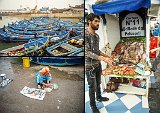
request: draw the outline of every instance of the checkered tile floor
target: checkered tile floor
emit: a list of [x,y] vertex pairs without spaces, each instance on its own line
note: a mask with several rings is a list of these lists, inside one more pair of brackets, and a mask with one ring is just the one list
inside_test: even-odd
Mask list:
[[[110,98],[109,99],[109,101],[105,102],[97,102],[97,108],[99,109],[100,113],[149,113],[149,108],[142,108],[142,96],[135,95],[131,95],[116,93],[103,93],[102,96]],[[89,90],[88,87],[87,79],[85,77],[85,113],[92,113],[92,110],[90,108],[90,104],[88,90]]]

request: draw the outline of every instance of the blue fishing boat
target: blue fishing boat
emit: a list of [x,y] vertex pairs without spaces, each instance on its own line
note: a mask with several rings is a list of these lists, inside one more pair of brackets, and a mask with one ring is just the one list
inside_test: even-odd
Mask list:
[[45,65],[56,66],[61,66],[72,65],[83,64],[84,62],[84,57],[71,57],[68,56],[64,57],[32,57],[30,58],[31,62],[33,62],[37,64]]
[[84,56],[84,49],[81,49],[73,53],[68,55],[69,56]]
[[[1,31],[0,36],[1,37],[0,40],[7,42],[27,42],[31,39],[34,39],[36,37],[33,35],[21,35],[15,34],[11,34],[4,32],[2,33]],[[40,38],[42,37],[38,37],[36,38]]]
[[83,37],[85,36],[81,35],[80,36],[72,37],[73,38],[68,38],[65,40],[63,40],[63,41],[56,44],[47,48],[46,49],[46,50],[48,54],[48,55],[55,56],[76,56],[76,54],[80,54],[79,53],[84,51],[84,41]]
[[19,47],[21,48],[15,48],[14,50],[14,48],[9,51],[3,52],[5,55],[10,56],[32,56],[36,55],[38,56],[42,54],[43,54],[43,50],[42,52],[43,48],[45,48],[49,43],[49,37],[42,37],[44,38],[40,38],[36,40],[36,39],[31,40],[27,43],[22,46]]
[[75,32],[77,35],[84,35],[84,27],[82,28],[76,27],[72,27],[72,28]]
[[84,23],[80,22],[77,22],[72,25],[75,27],[84,27]]
[[27,42],[31,39],[34,39],[36,37],[33,35],[29,35],[19,34],[8,31],[9,30],[5,28],[1,28],[0,31],[0,38],[1,36],[0,40],[8,42]]
[[54,25],[52,22],[52,24],[38,25],[40,24],[34,25],[36,24],[22,25],[24,26],[20,25],[16,25],[8,24],[8,27],[14,30],[25,31],[23,32],[30,31],[38,31],[51,30],[58,30],[60,26],[58,26],[58,25],[54,23]]

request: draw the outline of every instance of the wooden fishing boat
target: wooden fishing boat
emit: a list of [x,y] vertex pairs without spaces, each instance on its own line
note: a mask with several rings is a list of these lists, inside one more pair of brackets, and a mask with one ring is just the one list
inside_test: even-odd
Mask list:
[[71,57],[67,56],[65,57],[32,57],[30,58],[31,62],[32,62],[43,65],[57,66],[61,66],[72,65],[83,64],[84,62],[84,57]]
[[24,49],[24,44],[21,45],[13,47],[3,50],[0,51],[0,55],[3,56],[16,56],[17,53],[19,53],[19,51],[23,51]]
[[40,50],[42,49],[43,51],[43,48],[45,48],[49,43],[49,38],[47,37],[42,37],[44,38],[40,38],[37,40],[33,39],[35,40],[31,40],[27,43],[19,46],[14,47],[4,50],[3,49],[0,53],[4,55],[2,56],[31,56],[44,54],[42,53],[44,52]]
[[81,49],[73,53],[68,55],[69,56],[84,56],[84,49]]
[[46,48],[48,54],[52,56],[69,56],[70,54],[72,55],[73,53],[73,56],[76,56],[76,52],[77,54],[83,51],[84,49],[84,38],[82,34],[81,36],[77,36],[75,37],[69,38],[59,43],[57,43],[57,44],[50,47]]

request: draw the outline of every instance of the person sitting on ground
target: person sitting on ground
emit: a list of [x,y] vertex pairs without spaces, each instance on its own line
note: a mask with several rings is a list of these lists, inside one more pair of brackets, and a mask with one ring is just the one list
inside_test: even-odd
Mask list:
[[43,67],[41,70],[36,73],[36,80],[37,86],[40,90],[41,87],[42,89],[47,88],[51,86],[50,80],[52,79],[51,76],[50,71],[48,67]]

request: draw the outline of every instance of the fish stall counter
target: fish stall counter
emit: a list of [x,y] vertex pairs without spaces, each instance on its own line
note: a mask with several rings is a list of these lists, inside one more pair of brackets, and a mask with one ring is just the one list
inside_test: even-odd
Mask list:
[[[115,47],[111,54],[111,56],[113,60],[113,66],[108,66],[104,69],[103,69],[102,73],[105,78],[108,78],[108,80],[106,84],[105,89],[109,89],[113,85],[114,87],[114,84],[118,84],[118,86],[116,90],[114,89],[115,92],[122,93],[133,94],[142,95],[148,97],[148,93],[150,80],[150,76],[152,73],[149,65],[147,61],[146,63],[146,38],[144,37],[138,38],[140,37],[132,38],[124,38],[119,41]],[[111,83],[112,83],[112,85],[108,84]]]

